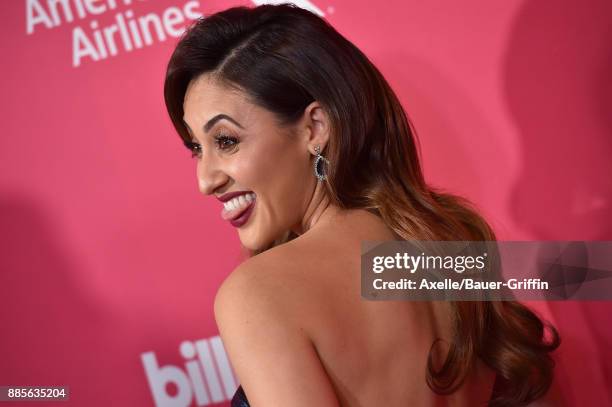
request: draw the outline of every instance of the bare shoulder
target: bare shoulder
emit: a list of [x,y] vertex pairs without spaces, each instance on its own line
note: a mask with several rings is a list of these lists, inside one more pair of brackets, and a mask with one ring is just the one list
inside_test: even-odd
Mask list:
[[359,281],[361,240],[377,240],[390,239],[391,235],[378,218],[363,211],[352,211],[329,224],[316,228],[297,238],[246,260],[228,276],[217,293],[215,304],[242,301],[261,302],[258,306],[263,306],[281,308],[285,318],[300,319],[306,323],[323,308],[329,308],[331,302],[338,298],[338,291],[344,285],[344,293],[351,288],[354,298],[359,299],[359,290],[354,296],[354,287],[347,286]]
[[251,306],[275,308],[279,303],[280,297],[273,293],[279,289],[282,282],[278,281],[278,270],[283,266],[277,261],[283,257],[275,256],[271,256],[266,252],[248,259],[247,259],[233,270],[225,279],[218,290],[215,299],[215,315],[219,314],[221,306],[226,307],[231,306],[235,308],[241,303]]
[[227,308],[235,309],[239,307],[255,307],[269,318],[281,318],[287,321],[294,319],[292,314],[292,305],[300,301],[301,294],[308,286],[303,277],[309,273],[302,272],[309,267],[307,252],[299,245],[286,243],[246,260],[230,273],[223,282],[215,297],[215,316],[220,315],[223,310]]
[[[362,211],[343,216],[333,223],[316,228],[293,240],[248,259],[238,266],[224,281],[218,291],[214,301],[215,316],[218,325],[249,315],[260,323],[273,321],[286,324],[288,329],[299,331],[315,341],[323,326],[330,327],[331,322],[340,318],[337,314],[346,316],[348,312],[356,312],[362,305],[360,299],[360,240],[385,238],[387,231],[383,229],[373,215],[366,214]],[[345,307],[354,310],[342,312]]]
[[296,316],[290,300],[292,284],[281,271],[286,265],[284,255],[279,256],[278,250],[264,253],[247,260],[239,266],[226,278],[215,297],[214,310],[219,332],[235,372],[249,400],[252,405],[338,406],[332,385],[319,358],[316,350],[300,318]]

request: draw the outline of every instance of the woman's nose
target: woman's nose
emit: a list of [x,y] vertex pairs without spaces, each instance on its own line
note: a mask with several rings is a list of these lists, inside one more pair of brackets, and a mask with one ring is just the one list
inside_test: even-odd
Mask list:
[[201,193],[206,195],[210,195],[227,182],[228,178],[227,176],[220,168],[213,166],[211,162],[205,163],[199,161],[197,169],[198,186]]

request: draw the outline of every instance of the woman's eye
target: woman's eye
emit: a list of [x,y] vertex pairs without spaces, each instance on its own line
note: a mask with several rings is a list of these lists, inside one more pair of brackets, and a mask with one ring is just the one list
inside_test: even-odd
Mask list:
[[215,138],[216,143],[218,148],[222,150],[226,150],[230,149],[238,144],[238,140],[236,138],[222,134],[218,134]]
[[189,147],[188,147],[191,152],[191,157],[194,158],[198,157],[198,159],[201,155],[202,151],[201,145],[200,144],[191,142],[189,145]]

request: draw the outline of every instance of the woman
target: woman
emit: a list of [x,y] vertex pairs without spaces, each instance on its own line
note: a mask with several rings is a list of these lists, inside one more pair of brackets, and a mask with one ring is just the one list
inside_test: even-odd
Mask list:
[[493,231],[465,199],[435,190],[426,184],[421,171],[413,130],[394,92],[368,58],[320,17],[290,4],[232,8],[197,21],[183,35],[170,60],[165,81],[165,101],[172,123],[195,158],[200,191],[224,202],[221,216],[237,228],[241,244],[252,254],[223,283],[215,299],[215,317],[227,352],[241,384],[232,405],[275,406],[436,406],[521,405],[543,396],[551,384],[553,363],[549,353],[559,345],[559,337],[552,326],[550,343],[544,341],[545,324],[527,308],[515,302],[453,302],[365,301],[360,296],[360,243],[364,240],[496,240]]

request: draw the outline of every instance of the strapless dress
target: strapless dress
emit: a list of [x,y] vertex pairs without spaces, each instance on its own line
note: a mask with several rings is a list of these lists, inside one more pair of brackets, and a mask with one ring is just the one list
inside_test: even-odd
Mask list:
[[238,388],[236,391],[231,400],[231,407],[250,407],[250,405],[247,398],[245,393],[240,384]]

